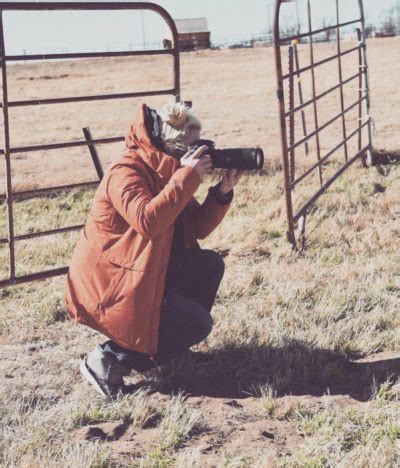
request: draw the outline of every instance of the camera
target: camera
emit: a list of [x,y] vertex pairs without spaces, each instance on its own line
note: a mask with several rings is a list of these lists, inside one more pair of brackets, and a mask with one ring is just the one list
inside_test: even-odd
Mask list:
[[216,149],[214,141],[201,139],[197,141],[192,145],[193,151],[197,150],[200,147],[206,145],[208,148],[208,154],[210,155],[212,162],[214,168],[235,169],[244,170],[258,170],[263,168],[264,162],[264,154],[262,149],[258,148],[236,148]]

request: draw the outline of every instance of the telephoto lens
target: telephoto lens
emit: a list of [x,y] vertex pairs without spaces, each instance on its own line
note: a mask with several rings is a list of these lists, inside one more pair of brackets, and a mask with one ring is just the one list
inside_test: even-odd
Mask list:
[[204,145],[208,146],[208,151],[214,168],[234,169],[245,170],[259,170],[263,168],[264,164],[264,154],[262,148],[238,148],[216,149],[215,144],[212,140],[199,140],[194,144],[194,148],[196,149]]
[[232,168],[242,170],[255,170],[262,169],[264,162],[264,155],[262,149],[258,148],[227,148],[229,149],[215,150],[210,155],[215,168],[223,168],[230,169]]

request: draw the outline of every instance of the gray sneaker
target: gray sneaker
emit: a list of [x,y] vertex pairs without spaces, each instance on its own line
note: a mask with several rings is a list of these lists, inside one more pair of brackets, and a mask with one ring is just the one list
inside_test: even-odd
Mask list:
[[91,383],[95,389],[103,398],[110,399],[114,399],[120,395],[127,393],[126,388],[122,380],[120,384],[112,384],[103,379],[99,378],[89,367],[87,363],[87,359],[86,357],[81,360],[80,365],[80,371],[87,381]]

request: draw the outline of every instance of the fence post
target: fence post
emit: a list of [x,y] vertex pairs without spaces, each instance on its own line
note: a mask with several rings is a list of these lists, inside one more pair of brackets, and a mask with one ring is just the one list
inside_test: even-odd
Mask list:
[[371,117],[370,113],[371,103],[370,99],[369,76],[369,72],[367,60],[366,47],[365,15],[364,12],[363,0],[359,0],[359,5],[361,16],[361,35],[362,55],[362,63],[361,68],[364,72],[364,79],[366,98],[366,108],[368,123],[367,129],[368,135],[367,163],[371,166],[374,165],[373,149],[372,144],[372,138]]
[[279,102],[280,130],[282,154],[282,162],[284,170],[284,185],[286,208],[287,223],[288,225],[287,238],[294,248],[296,247],[296,241],[294,229],[293,207],[292,202],[292,195],[289,171],[287,135],[285,112],[285,99],[283,82],[281,50],[279,16],[280,18],[280,3],[279,0],[276,4],[274,22],[274,29],[273,34],[275,45],[275,56],[277,80],[277,95]]
[[5,47],[3,23],[3,12],[0,10],[0,51],[2,78],[2,100],[3,122],[4,146],[5,169],[6,175],[6,194],[7,210],[8,232],[9,260],[9,280],[12,281],[15,279],[15,261],[14,238],[13,211],[12,175],[11,170],[10,147],[9,117],[8,108],[7,70],[7,67],[5,55]]

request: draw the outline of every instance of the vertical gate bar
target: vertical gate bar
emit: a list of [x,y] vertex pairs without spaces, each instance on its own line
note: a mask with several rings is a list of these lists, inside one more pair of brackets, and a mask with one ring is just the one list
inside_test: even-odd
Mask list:
[[4,145],[5,170],[6,174],[6,195],[7,209],[8,231],[9,261],[9,280],[12,281],[15,279],[15,256],[14,235],[13,212],[12,174],[11,170],[10,147],[9,119],[8,106],[7,72],[7,68],[5,56],[6,54],[5,47],[3,21],[3,11],[0,11],[0,54],[2,78],[2,99],[3,121]]
[[[313,104],[314,116],[315,128],[317,132],[316,137],[317,153],[318,163],[321,159],[321,153],[319,133],[318,113],[316,95],[316,82],[315,78],[314,57],[314,53],[312,31],[311,6],[310,0],[308,0],[307,6],[308,14],[308,23],[310,36],[309,39],[310,57],[310,61],[312,66],[311,70],[312,80],[312,86]],[[321,165],[319,165],[318,168],[319,181],[322,188],[323,183],[322,172]]]
[[171,24],[171,30],[173,38],[174,50],[173,56],[174,64],[174,87],[175,101],[178,102],[181,100],[180,79],[180,49],[179,38],[176,26]]
[[[358,84],[359,88],[359,100],[361,100],[363,93],[363,75],[362,68],[363,64],[362,53],[361,49],[359,49],[358,54],[359,72],[360,72]],[[361,102],[359,103],[358,116],[359,127],[358,138],[358,151],[361,151],[362,147],[362,135],[363,133],[361,128],[363,124],[362,120],[363,114],[363,103]],[[358,43],[361,44],[361,32],[360,28],[357,28],[357,35]],[[363,167],[367,167],[366,158],[364,154],[361,159]]]
[[287,135],[285,111],[284,89],[283,84],[282,63],[280,37],[279,16],[281,4],[281,0],[276,0],[274,20],[274,28],[273,32],[274,38],[275,65],[277,78],[277,95],[279,102],[280,134],[281,138],[282,160],[284,176],[284,186],[286,207],[287,225],[288,225],[287,238],[294,248],[296,245],[296,241],[295,237],[292,198],[292,192],[289,174],[288,151]]
[[[340,30],[338,26],[336,29],[336,37],[338,57],[338,68],[340,84],[340,94],[341,112],[343,113],[342,118],[342,124],[343,138],[345,142],[344,145],[345,161],[348,162],[348,150],[347,137],[346,122],[346,118],[344,112],[345,109],[344,104],[344,100],[343,77],[341,53],[341,43]],[[337,24],[339,24],[340,19],[339,4],[339,0],[336,0],[336,16]]]
[[[302,89],[301,73],[299,72],[300,68],[300,63],[298,49],[297,44],[298,46],[298,41],[294,41],[294,48],[295,66],[296,74],[298,81],[298,85],[299,101],[300,105],[304,105],[303,87]],[[305,113],[304,109],[301,110],[301,115],[303,131],[303,136],[306,137],[307,135],[307,127]],[[309,145],[307,140],[305,143],[305,150],[307,157],[309,153]]]
[[370,113],[371,103],[370,96],[369,77],[369,73],[366,50],[366,42],[365,19],[364,8],[363,4],[363,0],[359,0],[360,15],[361,21],[361,30],[362,60],[361,71],[363,71],[366,97],[366,110],[367,114],[366,117],[368,120],[367,132],[368,136],[368,141],[367,160],[369,165],[374,165],[373,156],[372,138],[371,117]]
[[177,103],[181,100],[180,79],[180,61],[179,48],[179,44],[177,47],[177,53],[175,50],[174,57],[174,85],[175,99]]
[[100,181],[102,180],[104,176],[104,172],[99,155],[98,154],[97,149],[93,141],[92,135],[89,127],[84,127],[82,130],[84,134],[85,138],[88,143],[88,148],[99,179]]
[[289,147],[291,148],[289,152],[290,170],[290,182],[293,183],[295,179],[295,150],[294,146],[295,140],[295,115],[292,111],[294,107],[294,48],[291,44],[288,51],[289,59],[289,86],[289,105],[288,111],[291,112],[289,116]]

